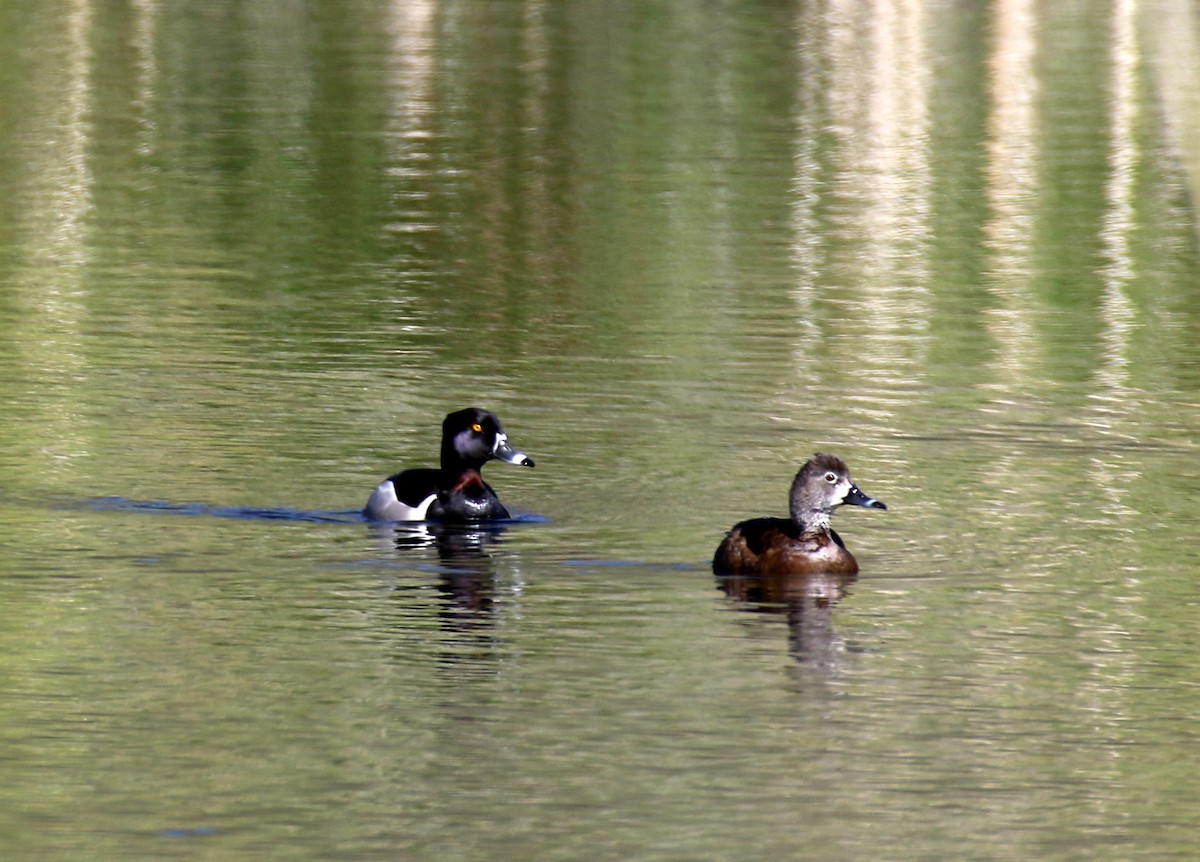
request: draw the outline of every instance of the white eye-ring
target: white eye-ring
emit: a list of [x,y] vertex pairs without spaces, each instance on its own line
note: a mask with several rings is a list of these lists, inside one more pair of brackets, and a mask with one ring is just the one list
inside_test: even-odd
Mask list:
[[826,481],[830,483],[834,483],[837,481],[837,477],[835,473],[831,472],[826,472],[825,477]]

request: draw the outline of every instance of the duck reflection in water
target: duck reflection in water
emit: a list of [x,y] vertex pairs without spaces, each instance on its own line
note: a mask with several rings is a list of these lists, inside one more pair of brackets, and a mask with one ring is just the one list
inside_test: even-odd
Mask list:
[[439,597],[438,618],[444,631],[456,635],[456,646],[444,659],[445,663],[458,663],[475,655],[485,655],[492,650],[497,587],[496,563],[487,549],[501,543],[504,527],[496,524],[448,524],[425,522],[418,524],[399,525],[392,528],[392,538],[396,549],[407,555],[431,549],[436,552],[436,587]]
[[858,574],[858,563],[830,524],[834,509],[845,504],[886,510],[885,504],[864,494],[851,479],[847,465],[835,456],[819,453],[799,468],[790,490],[790,518],[761,517],[740,522],[729,531],[713,557],[713,570],[724,593],[758,610],[787,612],[792,652],[816,658],[838,650],[838,642],[832,626],[832,612]]
[[718,586],[729,597],[738,601],[742,610],[765,614],[785,614],[788,631],[789,652],[807,664],[832,665],[837,655],[844,651],[843,643],[833,624],[833,613],[836,606],[847,594],[850,586],[856,579],[856,574],[819,574],[747,575],[717,576]]

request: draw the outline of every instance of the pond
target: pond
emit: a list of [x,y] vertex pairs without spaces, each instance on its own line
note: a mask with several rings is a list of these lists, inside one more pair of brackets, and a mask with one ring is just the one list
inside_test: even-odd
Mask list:
[[[4,752],[0,831],[12,859],[278,859],[1194,859],[1200,575],[1200,248],[1194,203],[1200,190],[1200,23],[1184,0],[1092,6],[1059,0],[934,3],[353,2],[342,4],[59,0],[0,9],[0,396],[6,409],[0,449],[0,642]],[[815,452],[835,452],[888,511],[846,507],[833,523],[862,566],[857,579],[810,578],[772,593],[714,578],[709,561],[728,528],[745,517],[785,514],[796,468]],[[377,482],[404,467],[435,465],[442,417],[472,404],[494,411],[535,470],[494,463],[484,473],[515,517],[502,525],[456,530],[368,523],[359,512]]]

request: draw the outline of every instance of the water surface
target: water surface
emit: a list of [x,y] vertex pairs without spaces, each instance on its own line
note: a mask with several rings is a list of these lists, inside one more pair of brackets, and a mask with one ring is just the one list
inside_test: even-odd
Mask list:
[[[0,450],[0,642],[4,751],[0,832],[13,859],[1077,859],[1195,859],[1196,530],[1200,520],[1200,331],[1195,80],[1200,68],[1195,12],[1182,2],[929,4],[437,3],[97,4],[76,0],[0,10],[0,389],[5,411]],[[784,513],[790,476],[812,451],[835,451],[889,511],[842,511],[835,523],[864,569],[853,582],[805,581],[767,595],[713,578],[708,562],[725,529],[746,516]],[[442,415],[472,403],[495,410],[536,470],[490,465],[486,475],[518,518],[494,529],[445,532],[368,525],[357,514],[372,486],[400,467],[432,464]]]

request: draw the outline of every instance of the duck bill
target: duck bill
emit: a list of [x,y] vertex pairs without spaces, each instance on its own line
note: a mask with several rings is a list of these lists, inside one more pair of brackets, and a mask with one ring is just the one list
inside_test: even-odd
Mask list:
[[846,504],[855,505],[868,508],[874,508],[886,510],[887,506],[881,501],[867,496],[855,485],[851,484],[850,489],[843,501]]
[[506,435],[500,433],[496,439],[496,443],[493,452],[493,456],[504,461],[521,466],[534,467],[534,460],[527,455],[513,448],[508,442]]

